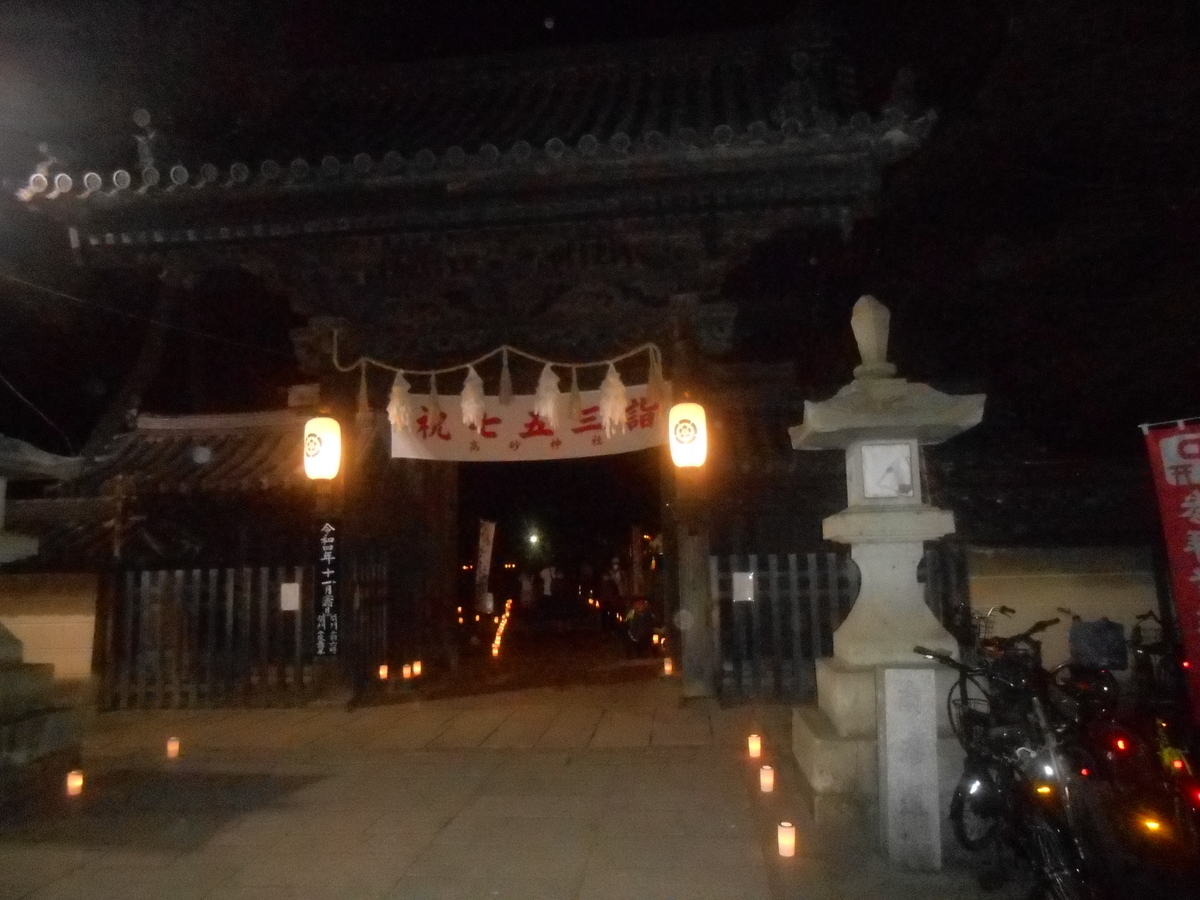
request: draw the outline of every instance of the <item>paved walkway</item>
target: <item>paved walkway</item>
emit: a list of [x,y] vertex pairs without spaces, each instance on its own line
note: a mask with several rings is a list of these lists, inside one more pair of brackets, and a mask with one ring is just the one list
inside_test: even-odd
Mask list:
[[[86,796],[22,824],[0,829],[0,900],[208,900],[308,898],[391,900],[860,900],[974,898],[973,881],[964,873],[923,876],[891,872],[872,851],[820,836],[803,813],[788,747],[787,709],[723,708],[708,702],[681,706],[675,680],[655,679],[616,685],[522,691],[366,708],[112,713],[95,718],[85,745]],[[779,790],[768,796],[757,791],[757,767],[745,758],[745,737],[752,729],[765,732],[766,756],[779,770]],[[783,818],[798,823],[800,855],[784,861],[775,854],[775,824]],[[182,740],[182,757],[169,764],[163,757],[164,740],[173,734]]]

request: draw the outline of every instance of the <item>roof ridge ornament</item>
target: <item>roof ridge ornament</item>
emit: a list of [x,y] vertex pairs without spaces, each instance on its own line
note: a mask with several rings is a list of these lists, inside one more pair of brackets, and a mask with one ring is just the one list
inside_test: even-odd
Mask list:
[[894,378],[897,370],[895,365],[887,361],[887,356],[890,322],[890,310],[872,295],[863,295],[854,305],[851,318],[851,325],[862,361],[853,371],[854,379]]

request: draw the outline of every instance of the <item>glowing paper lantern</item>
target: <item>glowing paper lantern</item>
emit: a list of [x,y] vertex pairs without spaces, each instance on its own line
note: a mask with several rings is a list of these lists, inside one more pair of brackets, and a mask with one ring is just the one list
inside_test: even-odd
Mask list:
[[412,665],[405,663],[402,668],[402,678],[406,680],[411,679],[413,675],[413,669]]
[[663,663],[663,673],[665,676],[669,676],[673,674],[673,660],[669,657],[665,657]]
[[794,857],[796,846],[796,835],[794,823],[786,822],[781,822],[778,826],[777,832],[778,852],[781,857]]
[[166,755],[168,759],[174,759],[178,758],[180,750],[180,740],[176,737],[172,737],[167,740],[166,747]]
[[81,795],[83,789],[84,777],[82,770],[71,770],[66,777],[66,795],[69,797],[77,797]]
[[340,468],[341,450],[340,424],[331,417],[317,417],[306,422],[303,449],[305,473],[312,480],[329,480],[335,478]]
[[772,767],[768,765],[763,765],[760,770],[760,791],[764,793],[769,793],[773,792],[774,786],[774,771]]
[[748,737],[748,754],[750,758],[759,758],[761,755],[761,738],[759,734],[750,734]]
[[414,677],[419,677],[422,673],[422,662],[419,660],[412,662],[412,673]]
[[378,676],[380,680],[387,680],[389,676],[389,666],[386,664],[380,664],[378,671]]
[[704,464],[707,454],[707,432],[705,412],[701,405],[689,402],[674,404],[669,411],[668,427],[672,460],[677,467],[698,467]]

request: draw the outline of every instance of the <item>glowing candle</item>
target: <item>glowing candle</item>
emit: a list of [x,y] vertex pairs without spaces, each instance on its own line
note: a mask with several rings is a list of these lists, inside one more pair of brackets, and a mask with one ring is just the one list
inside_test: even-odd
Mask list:
[[413,675],[413,670],[412,665],[407,663],[402,666],[402,678],[406,680],[411,679]]
[[422,673],[422,662],[419,660],[412,662],[412,673],[414,677],[419,677]]
[[759,734],[750,734],[748,738],[748,753],[750,758],[759,758],[761,755],[761,738]]
[[180,749],[180,740],[176,737],[172,737],[167,740],[166,747],[166,755],[168,759],[174,759],[178,758]]
[[764,793],[769,793],[773,792],[774,786],[774,771],[772,767],[768,765],[763,765],[760,770],[760,790]]
[[389,675],[389,666],[386,664],[380,664],[378,671],[378,676],[380,680],[387,680]]
[[76,797],[81,795],[83,789],[84,777],[82,770],[71,770],[66,777],[66,793],[68,797]]
[[669,657],[665,657],[663,663],[663,673],[665,676],[669,676],[673,674],[673,660]]
[[795,826],[789,822],[781,822],[777,830],[778,850],[780,857],[794,857],[795,853],[796,837]]

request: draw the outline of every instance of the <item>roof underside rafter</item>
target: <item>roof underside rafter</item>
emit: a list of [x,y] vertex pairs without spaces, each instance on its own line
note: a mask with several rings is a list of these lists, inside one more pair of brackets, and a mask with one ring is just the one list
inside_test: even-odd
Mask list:
[[146,124],[119,159],[111,149],[73,156],[92,167],[42,165],[18,194],[23,201],[70,226],[81,248],[232,242],[363,231],[418,232],[545,222],[747,210],[781,206],[810,208],[813,223],[844,227],[871,211],[883,166],[912,152],[933,125],[932,113],[916,118],[899,107],[887,107],[877,119],[855,109],[852,72],[827,41],[780,43],[772,32],[630,46],[261,79],[222,105],[175,116],[169,125]]

